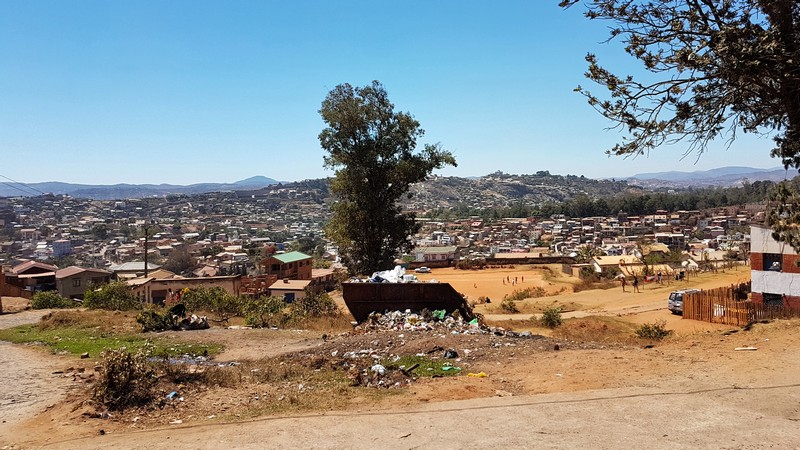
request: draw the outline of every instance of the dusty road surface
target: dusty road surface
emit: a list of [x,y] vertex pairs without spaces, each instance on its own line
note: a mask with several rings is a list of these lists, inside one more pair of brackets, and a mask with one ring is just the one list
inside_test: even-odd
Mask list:
[[[43,448],[83,449],[222,448],[491,448],[797,448],[800,444],[797,406],[800,402],[800,384],[788,385],[762,385],[743,388],[725,387],[687,391],[656,389],[621,389],[445,402],[404,410],[378,411],[262,419],[244,423],[172,428],[132,433],[114,434],[54,443]],[[794,411],[788,415],[782,405],[794,405]]]
[[[61,361],[43,349],[26,346],[15,346],[0,340],[0,442],[11,437],[4,432],[13,425],[35,416],[39,412],[63,399],[66,394],[67,382],[61,377],[54,373],[62,367]],[[11,314],[0,315],[0,329],[34,323],[50,311],[44,310],[37,311],[23,311]]]
[[[230,413],[245,402],[238,391],[195,392],[178,408],[153,412],[149,417],[120,413],[108,420],[84,417],[70,401],[20,412],[20,421],[0,425],[0,448],[140,448],[484,448],[491,445],[512,448],[800,448],[800,337],[800,320],[758,324],[746,330],[679,319],[666,310],[666,295],[677,285],[645,285],[642,294],[622,293],[620,288],[577,292],[521,301],[522,313],[506,317],[492,305],[479,305],[488,316],[524,323],[541,303],[570,305],[572,318],[546,340],[427,334],[374,332],[356,336],[334,336],[323,342],[318,333],[282,330],[215,330],[173,338],[222,342],[228,349],[221,358],[243,360],[290,352],[313,359],[328,355],[339,345],[357,339],[361,348],[376,347],[413,348],[412,353],[450,346],[457,349],[466,372],[486,372],[487,378],[461,376],[419,380],[373,402],[360,390],[345,407],[314,413],[287,413],[240,421]],[[453,272],[463,287],[497,296],[485,281],[492,280],[503,289],[502,278],[512,276],[508,271]],[[674,335],[648,346],[624,327],[664,319]],[[741,280],[747,273],[743,270],[692,278],[681,286],[717,287]],[[524,283],[541,283],[556,293],[573,281],[534,270],[513,269],[526,275]],[[18,357],[40,358],[62,367],[69,362],[55,356],[6,345],[26,352]],[[27,361],[6,377],[12,383],[40,363]],[[49,383],[53,375],[45,370],[32,371],[33,377]],[[448,272],[435,270],[432,276],[446,282]],[[259,401],[276,402],[281,399],[270,397]],[[587,346],[574,336],[586,338]]]

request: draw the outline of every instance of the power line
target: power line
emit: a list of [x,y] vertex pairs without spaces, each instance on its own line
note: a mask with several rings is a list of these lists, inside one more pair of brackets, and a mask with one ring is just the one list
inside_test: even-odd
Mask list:
[[[4,175],[0,174],[0,178],[1,177],[15,183],[37,192],[43,195],[46,195],[46,193],[38,189],[21,182],[15,180],[8,177]],[[13,187],[15,186],[12,186],[7,183],[3,182],[3,183],[12,187]],[[15,187],[15,188],[19,190],[22,190],[20,189]]]
[[0,181],[0,183],[1,183],[9,187],[20,191],[24,193],[24,194],[31,195],[31,192],[23,190],[22,188],[18,187],[6,182],[2,181]]

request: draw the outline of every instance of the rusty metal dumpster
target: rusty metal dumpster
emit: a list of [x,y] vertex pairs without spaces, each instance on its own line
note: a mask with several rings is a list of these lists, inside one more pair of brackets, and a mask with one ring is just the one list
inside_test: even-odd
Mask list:
[[356,320],[362,323],[373,312],[393,311],[398,310],[402,311],[408,309],[418,312],[426,308],[430,310],[443,309],[450,313],[457,310],[467,321],[475,318],[472,310],[464,298],[448,283],[355,283],[351,282],[342,284],[344,302]]

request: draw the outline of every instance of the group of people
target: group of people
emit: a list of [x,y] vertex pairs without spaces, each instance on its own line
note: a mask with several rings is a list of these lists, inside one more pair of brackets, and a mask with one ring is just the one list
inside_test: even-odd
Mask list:
[[[633,287],[633,292],[641,292],[639,288],[639,279],[637,275],[633,275],[632,285]],[[627,292],[626,290],[627,280],[625,276],[624,275],[619,277],[621,284],[622,290],[623,292]]]
[[[512,279],[510,276],[506,276],[506,278],[502,280],[503,285],[506,285],[507,283],[512,285],[516,285],[518,283],[519,277],[516,276]],[[524,282],[524,276],[521,277],[521,282],[525,283]]]

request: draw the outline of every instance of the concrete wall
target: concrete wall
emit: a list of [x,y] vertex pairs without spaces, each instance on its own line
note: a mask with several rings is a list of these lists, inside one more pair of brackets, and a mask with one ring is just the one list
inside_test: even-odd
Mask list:
[[797,254],[791,246],[787,244],[778,242],[773,239],[771,235],[771,229],[753,226],[751,228],[751,252],[756,253],[777,253],[786,255],[790,254],[795,256]]
[[784,294],[787,296],[796,296],[800,297],[800,276],[792,273],[755,270],[751,270],[752,292],[757,293],[767,293]]

